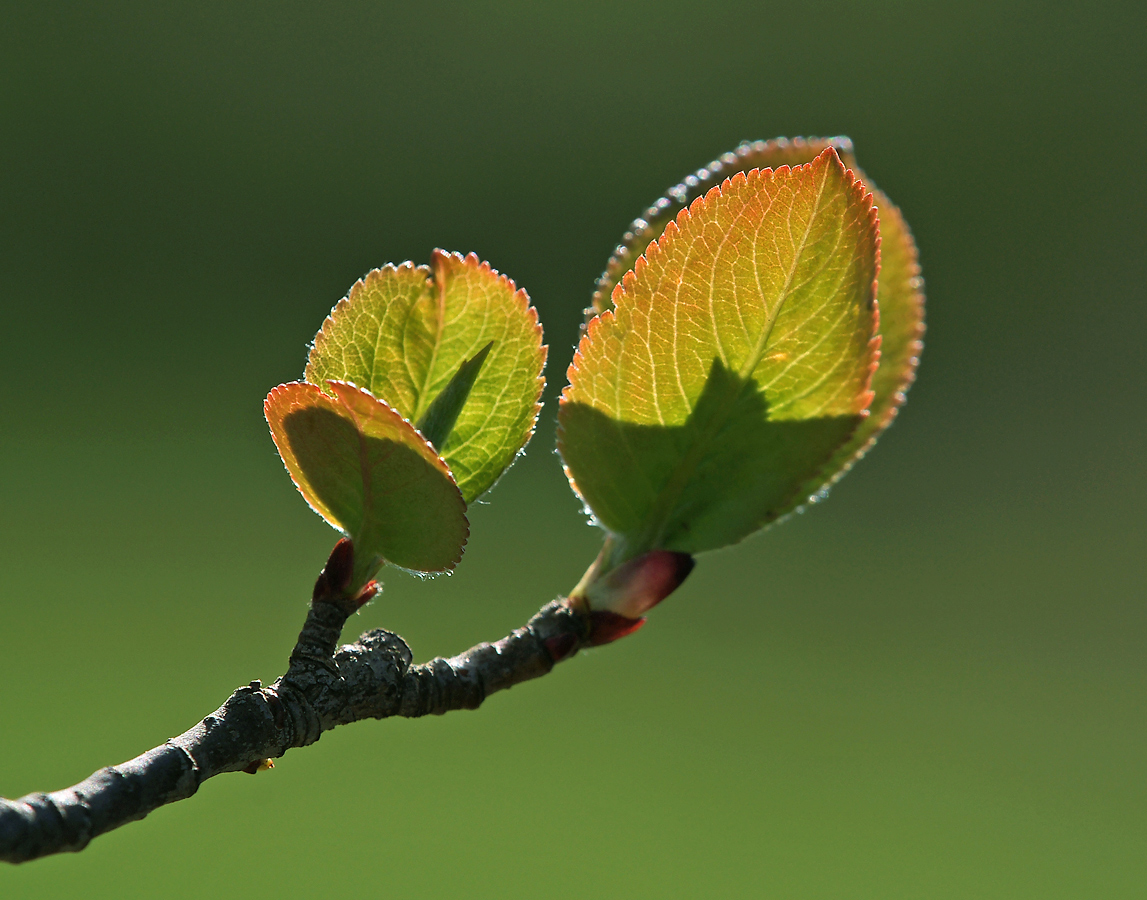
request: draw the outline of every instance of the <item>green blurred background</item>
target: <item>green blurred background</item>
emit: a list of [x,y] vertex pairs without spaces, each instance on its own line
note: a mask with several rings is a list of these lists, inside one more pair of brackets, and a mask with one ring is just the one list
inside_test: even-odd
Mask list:
[[305,507],[280,465],[260,413],[266,391],[301,374],[307,343],[330,307],[365,270],[388,261],[427,261],[432,246],[476,252],[530,291],[547,329],[549,401],[530,451],[472,516],[472,541],[456,575],[428,582],[390,574],[384,596],[351,624],[400,631],[423,659],[501,636],[575,581],[597,550],[552,452],[555,403],[595,278],[627,222],[670,184],[744,138],[849,133],[868,172],[902,207],[922,247],[930,327],[919,381],[899,422],[825,504],[731,550],[709,555],[638,636],[586,655],[467,714],[343,727],[259,777],[220,776],[193,798],[97,840],[86,852],[0,870],[4,898],[298,897],[360,889],[373,896],[753,898],[1118,898],[1147,896],[1147,616],[1144,603],[1145,237],[1143,3],[1132,2],[608,3],[339,3],[6,3],[0,15],[0,366],[8,386],[0,401],[0,795],[61,788],[188,728],[241,683],[280,675],[334,533]]

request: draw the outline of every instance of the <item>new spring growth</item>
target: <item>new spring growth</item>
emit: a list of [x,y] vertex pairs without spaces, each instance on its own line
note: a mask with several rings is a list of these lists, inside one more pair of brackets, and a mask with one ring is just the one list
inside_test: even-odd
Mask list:
[[680,586],[694,567],[694,560],[690,554],[663,550],[655,550],[628,561],[605,573],[601,572],[607,546],[569,597],[571,605],[589,615],[591,622],[591,644],[596,645],[606,644],[636,631],[646,622],[645,614]]

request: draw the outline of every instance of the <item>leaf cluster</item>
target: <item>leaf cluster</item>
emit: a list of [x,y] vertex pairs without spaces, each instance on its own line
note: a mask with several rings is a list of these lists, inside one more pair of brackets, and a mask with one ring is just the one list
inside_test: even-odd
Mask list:
[[476,257],[435,251],[430,268],[407,263],[368,272],[334,308],[313,342],[302,381],[279,386],[268,396],[264,410],[281,457],[297,487],[315,511],[352,539],[355,549],[353,588],[361,587],[384,562],[418,572],[446,572],[459,562],[469,531],[465,508],[493,485],[531,436],[539,410],[546,353],[536,312],[524,291]]
[[[692,554],[729,545],[820,496],[865,452],[893,419],[915,374],[923,331],[923,298],[914,242],[900,211],[863,175],[846,138],[783,140],[744,144],[683,180],[635,220],[600,277],[560,403],[558,445],[570,483],[607,537],[598,577],[651,550]],[[314,340],[302,381],[276,387],[265,402],[268,421],[285,466],[310,506],[355,542],[354,590],[362,586],[384,562],[420,572],[443,572],[458,563],[469,532],[465,509],[497,480],[530,438],[538,415],[545,355],[537,315],[524,292],[476,257],[435,251],[430,268],[407,263],[371,271],[336,305]]]

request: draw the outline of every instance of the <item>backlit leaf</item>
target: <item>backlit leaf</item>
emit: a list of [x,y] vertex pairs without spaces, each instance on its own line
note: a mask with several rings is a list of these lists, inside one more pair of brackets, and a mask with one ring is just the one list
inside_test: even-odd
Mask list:
[[412,422],[421,422],[466,361],[473,359],[488,344],[493,343],[440,450],[468,504],[487,490],[505,470],[533,433],[543,382],[541,374],[546,354],[536,313],[525,293],[476,257],[434,251],[431,268],[406,263],[374,270],[354,285],[346,298],[338,302],[316,337],[306,367],[305,380],[317,385],[332,380],[351,382],[369,390]]
[[801,489],[805,497],[813,497],[843,475],[894,419],[915,377],[924,334],[924,296],[914,239],[900,211],[857,165],[851,140],[841,137],[780,139],[744,143],[698,170],[669,190],[632,223],[597,282],[593,302],[586,315],[592,316],[613,307],[612,292],[624,273],[632,268],[635,260],[681,210],[714,185],[740,171],[801,165],[810,162],[827,148],[832,146],[872,193],[880,218],[881,260],[877,290],[880,330],[882,338],[880,363],[871,383],[874,396],[868,416],[820,474]]
[[825,465],[854,434],[871,400],[870,381],[878,357],[874,298],[878,239],[876,212],[866,191],[830,147],[807,166],[739,173],[683,210],[637,262],[612,295],[616,308],[591,320],[572,363],[559,414],[559,446],[570,480],[600,523],[617,538],[617,561],[657,548],[693,553],[734,543],[802,502],[801,487],[823,474]]
[[328,381],[329,394],[312,384],[296,382],[277,386],[265,400],[265,412],[278,452],[297,487],[314,510],[353,540],[355,556],[355,589],[365,583],[384,562],[418,572],[437,572],[452,569],[460,559],[468,534],[464,500],[446,464],[410,423],[385,403],[353,385]]

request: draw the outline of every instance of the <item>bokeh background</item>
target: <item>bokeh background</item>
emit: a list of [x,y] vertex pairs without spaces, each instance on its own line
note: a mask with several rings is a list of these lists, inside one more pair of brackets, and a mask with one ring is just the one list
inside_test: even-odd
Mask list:
[[929,331],[919,380],[899,421],[826,503],[733,549],[710,555],[639,635],[586,655],[467,714],[343,727],[258,777],[220,776],[193,798],[97,840],[85,853],[0,869],[4,898],[299,897],[354,890],[381,896],[503,898],[1126,898],[1147,896],[1147,614],[1145,610],[1145,130],[1142,2],[745,3],[199,2],[6,3],[0,13],[0,559],[0,795],[61,788],[185,730],[244,682],[280,675],[334,533],[305,507],[280,465],[260,413],[266,391],[301,374],[307,343],[331,305],[369,268],[446,249],[473,250],[527,288],[541,312],[550,348],[548,402],[530,451],[472,515],[472,541],[456,575],[428,582],[389,574],[385,595],[351,624],[400,631],[423,659],[501,636],[576,581],[598,547],[552,455],[555,405],[593,281],[627,222],[673,182],[747,137],[848,133],[866,170],[901,205],[919,240],[928,289]]

